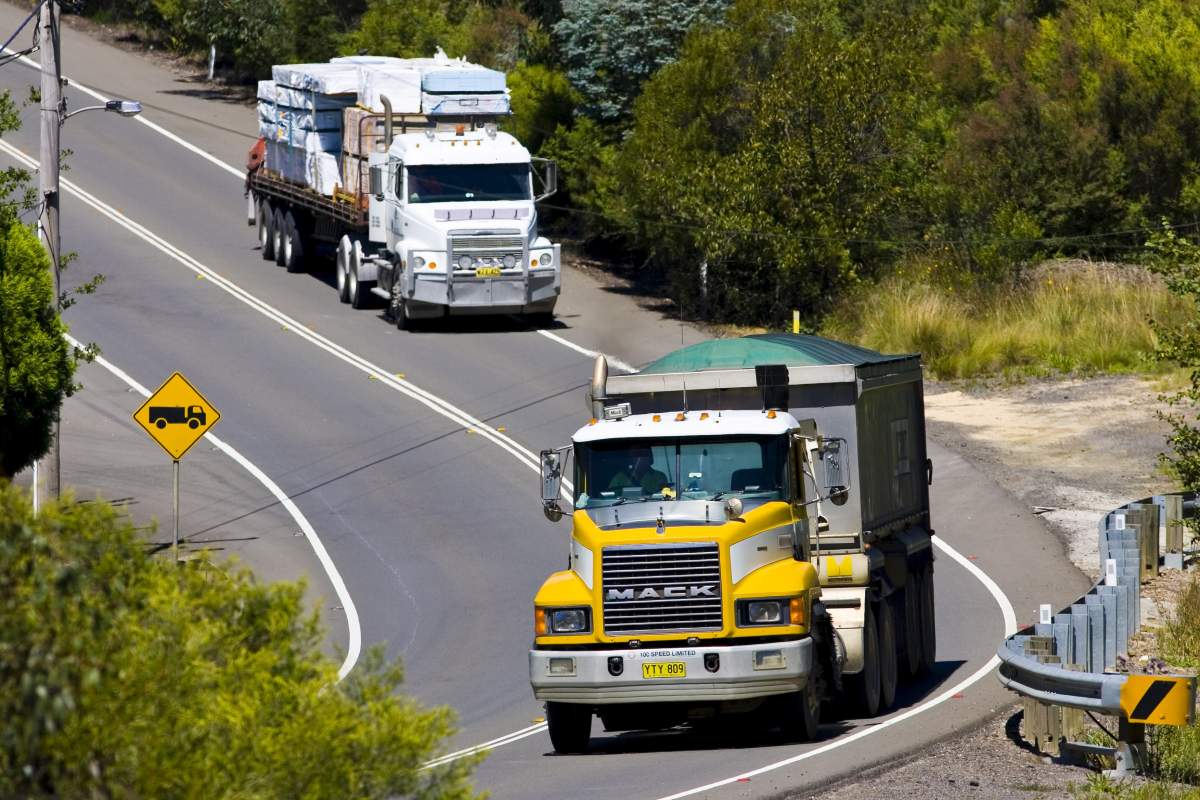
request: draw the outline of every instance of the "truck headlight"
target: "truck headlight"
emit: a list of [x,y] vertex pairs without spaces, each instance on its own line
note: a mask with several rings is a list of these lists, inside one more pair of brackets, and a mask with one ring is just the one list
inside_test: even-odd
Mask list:
[[548,252],[545,252],[540,255],[539,260],[539,265],[543,267],[547,267],[551,265],[553,258],[552,253]]
[[788,601],[776,599],[768,600],[754,600],[738,601],[738,625],[745,626],[785,625],[789,623],[785,617]]
[[590,631],[590,617],[588,608],[560,608],[548,610],[547,617],[549,625],[549,633],[556,634],[586,633]]
[[504,267],[510,269],[515,267],[517,262],[516,258],[513,254],[508,254],[503,257],[502,262]]
[[462,270],[468,270],[472,268],[473,264],[472,258],[468,255],[462,255],[458,261],[458,267]]

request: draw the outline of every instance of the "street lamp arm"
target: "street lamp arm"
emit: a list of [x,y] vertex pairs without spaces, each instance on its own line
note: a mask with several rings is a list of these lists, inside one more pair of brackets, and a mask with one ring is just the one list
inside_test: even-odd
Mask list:
[[110,100],[103,104],[83,107],[70,112],[61,117],[63,121],[83,112],[95,110],[102,110],[116,113],[126,117],[131,117],[141,113],[142,107],[140,101],[130,100]]

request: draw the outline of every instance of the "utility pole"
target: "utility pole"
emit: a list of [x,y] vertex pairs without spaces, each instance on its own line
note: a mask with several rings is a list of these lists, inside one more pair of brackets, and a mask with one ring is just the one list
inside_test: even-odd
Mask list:
[[[39,191],[42,208],[39,218],[39,232],[48,251],[53,278],[55,314],[61,314],[59,203],[59,172],[60,138],[62,116],[61,73],[59,45],[58,10],[56,0],[44,0],[39,15],[40,32],[39,41],[41,72],[41,119]],[[39,472],[44,474],[48,498],[56,499],[60,496],[61,486],[60,426],[56,415],[51,436],[50,448],[43,460]]]

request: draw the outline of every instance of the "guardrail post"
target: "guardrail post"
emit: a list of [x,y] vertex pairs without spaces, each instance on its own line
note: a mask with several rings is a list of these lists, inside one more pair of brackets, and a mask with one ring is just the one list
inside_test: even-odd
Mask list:
[[1119,722],[1117,741],[1114,755],[1115,769],[1105,771],[1106,776],[1116,778],[1123,778],[1138,771],[1143,767],[1145,759],[1145,728],[1143,724],[1128,722],[1123,715]]
[[1164,504],[1166,551],[1164,559],[1164,567],[1172,569],[1182,569],[1184,564],[1183,556],[1185,527],[1183,513],[1183,498],[1179,495],[1166,495],[1164,499]]
[[1129,504],[1126,513],[1126,526],[1134,530],[1142,558],[1142,578],[1158,576],[1159,545],[1158,506],[1153,504]]
[[1085,670],[1090,670],[1091,649],[1090,628],[1087,606],[1080,602],[1069,607],[1072,620],[1072,628],[1074,641],[1072,647],[1073,662]]
[[1101,597],[1097,594],[1089,594],[1084,598],[1088,613],[1090,647],[1089,658],[1089,672],[1101,672],[1105,669],[1104,624],[1104,610]]

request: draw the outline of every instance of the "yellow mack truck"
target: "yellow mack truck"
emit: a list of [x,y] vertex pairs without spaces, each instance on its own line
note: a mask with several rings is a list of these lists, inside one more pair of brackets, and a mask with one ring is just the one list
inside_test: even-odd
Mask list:
[[564,447],[541,452],[543,503],[547,518],[557,522],[571,509],[569,568],[548,577],[534,597],[534,643],[528,659],[534,697],[545,702],[550,737],[557,752],[582,752],[590,740],[594,715],[607,731],[658,730],[736,714],[797,740],[815,737],[823,704],[872,717],[892,707],[898,681],[930,669],[936,658],[932,546],[928,494],[933,468],[926,456],[922,377],[919,355],[889,355],[813,336],[771,334],[705,342],[673,352],[634,374],[609,377],[604,357],[598,357],[587,399],[592,417]]

